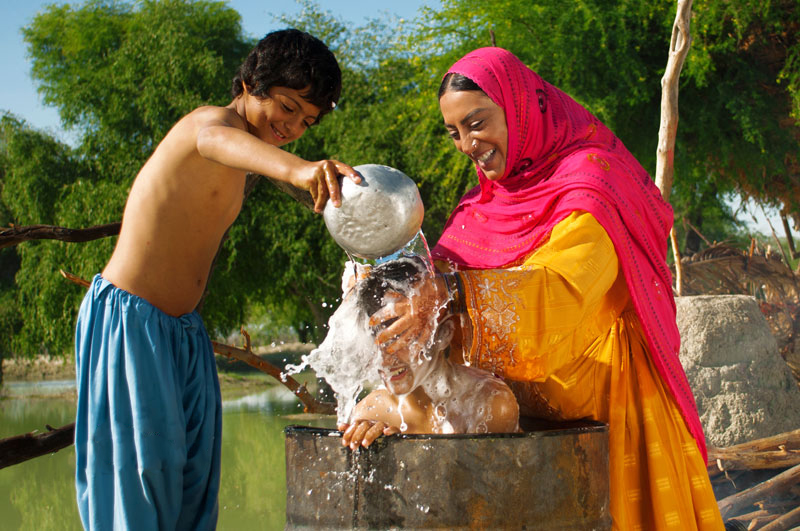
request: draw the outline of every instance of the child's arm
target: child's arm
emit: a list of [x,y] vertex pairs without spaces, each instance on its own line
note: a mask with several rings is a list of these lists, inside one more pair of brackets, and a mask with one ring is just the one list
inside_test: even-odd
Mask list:
[[369,394],[357,404],[352,416],[351,424],[343,424],[338,426],[339,430],[344,432],[342,438],[342,445],[354,450],[359,446],[367,447],[381,435],[392,435],[400,432],[397,400],[385,389],[378,389]]
[[276,146],[263,141],[242,128],[244,124],[239,115],[229,109],[224,108],[204,107],[192,112],[195,123],[197,151],[203,158],[234,168],[263,175],[286,182],[300,189],[310,192],[314,201],[316,212],[321,212],[329,196],[336,206],[340,205],[341,197],[337,174],[346,175],[356,183],[360,182],[360,177],[354,169],[348,165],[334,160],[325,160],[314,162],[307,161]]
[[487,401],[487,431],[491,433],[510,433],[519,432],[519,406],[515,396],[508,386],[504,382],[497,381],[490,384],[484,392],[489,392],[490,396]]

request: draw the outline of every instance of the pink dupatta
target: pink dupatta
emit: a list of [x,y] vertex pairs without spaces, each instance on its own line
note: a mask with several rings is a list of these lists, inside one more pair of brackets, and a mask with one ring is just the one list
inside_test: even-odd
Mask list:
[[673,221],[672,209],[663,199],[647,173],[610,130],[566,94],[543,80],[511,53],[500,48],[481,48],[470,53],[454,64],[450,71],[469,77],[497,104],[504,109],[508,128],[508,155],[505,172],[501,180],[489,181],[476,166],[480,184],[464,196],[446,224],[442,236],[432,251],[433,257],[464,268],[483,269],[510,267],[519,264],[545,241],[553,227],[574,211],[590,212],[608,233],[614,245],[638,316],[643,326],[654,365],[674,397],[703,455],[707,460],[705,440],[692,393],[678,356],[680,340],[675,318],[675,305],[671,289],[671,274],[666,264],[667,240]]

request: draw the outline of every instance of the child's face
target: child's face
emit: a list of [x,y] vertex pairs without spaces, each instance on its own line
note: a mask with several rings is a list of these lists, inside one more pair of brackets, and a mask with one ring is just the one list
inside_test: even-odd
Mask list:
[[402,395],[410,393],[420,385],[428,375],[433,365],[431,356],[437,353],[431,353],[419,352],[415,355],[411,355],[411,350],[405,349],[392,354],[387,354],[381,351],[382,361],[381,366],[378,371],[385,387],[394,395]]
[[282,146],[300,138],[307,128],[317,121],[320,114],[320,109],[303,98],[305,91],[283,87],[271,87],[268,92],[269,97],[261,99],[250,95],[246,93],[247,101],[246,113],[249,125],[255,129],[255,133],[261,140],[276,146]]

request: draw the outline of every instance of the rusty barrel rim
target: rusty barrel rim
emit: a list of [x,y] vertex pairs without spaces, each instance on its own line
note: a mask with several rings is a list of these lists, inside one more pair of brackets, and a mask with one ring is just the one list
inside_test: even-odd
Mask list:
[[[608,432],[608,424],[596,421],[586,420],[563,422],[553,422],[534,419],[529,419],[524,424],[523,431],[514,433],[470,433],[448,434],[396,434],[389,437],[396,439],[423,440],[450,439],[493,439],[539,437],[559,436],[575,434],[603,432]],[[341,436],[341,432],[335,429],[300,425],[289,425],[284,428],[284,434],[300,434],[326,436],[332,437]]]

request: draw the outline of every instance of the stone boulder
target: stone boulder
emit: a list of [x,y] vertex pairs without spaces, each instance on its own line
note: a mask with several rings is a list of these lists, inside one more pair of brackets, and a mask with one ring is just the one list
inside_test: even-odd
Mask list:
[[680,358],[696,400],[701,420],[709,446],[724,447],[800,428],[800,389],[778,350],[777,344],[755,298],[743,295],[676,297],[677,322],[681,337]]

